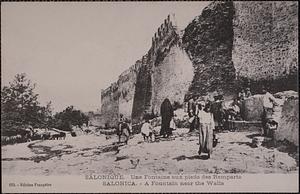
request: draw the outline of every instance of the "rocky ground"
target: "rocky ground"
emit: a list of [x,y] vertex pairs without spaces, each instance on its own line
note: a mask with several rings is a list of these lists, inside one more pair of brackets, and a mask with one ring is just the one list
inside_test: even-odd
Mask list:
[[217,134],[218,142],[210,159],[207,159],[205,154],[198,156],[198,138],[197,133],[188,133],[188,129],[182,128],[176,130],[171,138],[167,139],[162,139],[152,143],[144,143],[140,134],[132,136],[128,145],[120,144],[116,143],[118,138],[114,135],[108,136],[100,134],[95,134],[83,135],[76,137],[67,136],[66,140],[40,140],[12,145],[2,146],[2,174],[21,175],[85,175],[90,173],[105,174],[111,173],[132,174],[181,174],[210,173],[298,173],[298,153],[297,149],[281,145],[275,148],[264,146],[256,147],[252,147],[252,137],[256,136],[258,132],[230,132]]

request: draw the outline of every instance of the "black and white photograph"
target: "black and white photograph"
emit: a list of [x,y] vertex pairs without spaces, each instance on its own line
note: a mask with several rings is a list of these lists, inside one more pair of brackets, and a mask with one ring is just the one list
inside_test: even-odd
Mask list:
[[299,124],[298,71],[298,1],[227,1],[87,2],[78,1],[70,2],[8,2],[1,2],[1,155],[2,193],[32,192],[219,192],[255,191],[299,192]]

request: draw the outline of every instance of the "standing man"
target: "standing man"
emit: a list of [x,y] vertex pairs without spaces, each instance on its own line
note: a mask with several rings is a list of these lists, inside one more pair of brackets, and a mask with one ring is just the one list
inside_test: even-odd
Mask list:
[[196,101],[197,97],[195,95],[193,98],[192,96],[188,102],[188,115],[190,119],[188,120],[192,121],[190,123],[190,129],[189,133],[190,132],[194,131],[195,127],[196,117],[195,119],[196,115],[196,109],[197,109],[196,105]]
[[169,137],[172,133],[171,129],[170,128],[170,122],[174,115],[173,110],[173,108],[169,99],[167,98],[165,98],[161,105],[161,113],[162,123],[161,128],[160,135],[164,137]]
[[211,111],[210,107],[210,103],[207,103],[205,106],[203,112],[202,110],[202,106],[200,105],[199,109],[201,109],[198,114],[200,119],[199,132],[199,148],[198,152],[199,156],[202,152],[208,153],[208,158],[210,158],[212,152],[214,136],[214,129],[215,129],[213,113]]
[[120,143],[121,142],[122,130],[122,126],[123,126],[125,122],[125,117],[124,119],[123,114],[120,114],[118,124],[117,134],[118,136],[118,142]]
[[121,137],[124,136],[125,138],[125,144],[129,143],[128,142],[131,131],[130,120],[125,118],[124,118],[122,114],[120,114],[119,123],[117,132],[118,138],[118,143],[121,143]]
[[221,95],[217,95],[219,96],[214,96],[214,101],[211,105],[211,112],[213,113],[215,125],[215,129],[218,131],[223,129],[224,118],[225,120],[224,103],[223,96]]

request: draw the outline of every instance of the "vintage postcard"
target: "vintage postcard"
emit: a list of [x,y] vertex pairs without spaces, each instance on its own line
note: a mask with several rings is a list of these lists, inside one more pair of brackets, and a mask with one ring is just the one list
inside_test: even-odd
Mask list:
[[1,153],[2,193],[74,193],[91,192],[95,193],[190,192],[299,192],[299,119],[298,76],[298,1],[248,1],[147,2],[8,2],[1,2]]

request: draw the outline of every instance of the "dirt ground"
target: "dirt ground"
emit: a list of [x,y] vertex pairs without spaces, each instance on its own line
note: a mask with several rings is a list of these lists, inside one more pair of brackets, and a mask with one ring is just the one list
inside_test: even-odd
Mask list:
[[2,146],[2,174],[21,175],[84,175],[92,173],[101,174],[170,174],[222,173],[298,173],[299,159],[297,148],[291,148],[284,145],[275,148],[264,146],[256,147],[252,147],[252,138],[258,132],[230,132],[217,134],[218,143],[214,148],[211,158],[208,160],[205,153],[198,157],[198,138],[197,133],[188,133],[188,129],[183,128],[176,130],[171,138],[167,139],[162,139],[152,143],[145,143],[140,134],[133,135],[127,145],[117,143],[117,136],[114,135],[110,136],[92,134],[75,137],[67,136],[66,140],[42,140],[12,145]]

